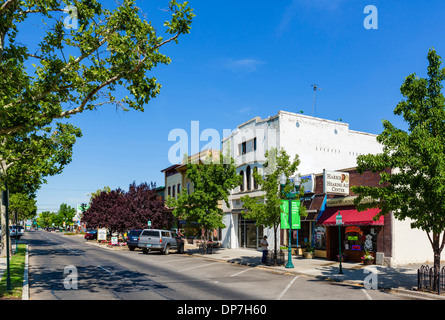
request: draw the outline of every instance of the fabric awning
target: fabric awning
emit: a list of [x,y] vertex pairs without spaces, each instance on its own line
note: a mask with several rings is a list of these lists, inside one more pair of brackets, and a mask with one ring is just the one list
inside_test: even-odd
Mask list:
[[355,207],[351,207],[328,207],[318,220],[316,225],[329,225],[333,226],[336,225],[336,217],[340,211],[342,218],[343,226],[358,225],[384,225],[384,217],[382,216],[376,221],[373,220],[373,217],[377,215],[381,211],[377,208],[368,209],[364,211],[360,212],[355,209]]

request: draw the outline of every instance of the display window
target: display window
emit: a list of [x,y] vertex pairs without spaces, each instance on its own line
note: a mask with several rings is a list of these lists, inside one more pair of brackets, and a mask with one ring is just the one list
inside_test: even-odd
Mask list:
[[317,226],[314,231],[314,245],[315,249],[322,250],[326,250],[326,227],[322,226]]
[[373,252],[377,250],[377,227],[373,226],[349,226],[345,228],[344,249],[352,251],[368,251]]

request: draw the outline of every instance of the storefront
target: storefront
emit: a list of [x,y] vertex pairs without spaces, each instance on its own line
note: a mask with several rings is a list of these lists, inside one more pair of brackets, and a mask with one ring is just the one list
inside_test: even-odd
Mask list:
[[258,227],[255,221],[251,220],[245,219],[242,214],[238,214],[238,247],[248,249],[246,248],[253,249],[258,249],[260,246],[260,242],[263,237],[263,226]]
[[[328,200],[326,209],[317,222],[317,228],[322,236],[324,230],[326,244],[326,259],[337,261],[339,252],[339,242],[342,247],[342,251],[346,256],[343,260],[354,262],[361,262],[361,258],[367,250],[375,259],[377,252],[382,252],[384,248],[380,248],[382,241],[379,241],[383,234],[384,218],[380,217],[377,221],[373,218],[379,213],[379,209],[374,208],[359,212],[354,205],[349,205],[354,197],[343,198]],[[336,218],[339,213],[341,214],[343,223],[340,229],[336,224]],[[322,241],[323,237],[318,238]]]

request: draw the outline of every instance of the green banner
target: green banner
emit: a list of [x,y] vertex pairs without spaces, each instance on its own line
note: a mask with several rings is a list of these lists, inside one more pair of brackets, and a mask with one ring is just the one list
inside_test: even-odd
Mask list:
[[[300,214],[299,216],[300,210],[300,201],[298,200],[291,200],[292,229],[300,229],[301,227]],[[281,206],[280,204],[281,214],[281,219],[280,226],[281,224],[281,229],[289,229],[289,200],[281,200]]]

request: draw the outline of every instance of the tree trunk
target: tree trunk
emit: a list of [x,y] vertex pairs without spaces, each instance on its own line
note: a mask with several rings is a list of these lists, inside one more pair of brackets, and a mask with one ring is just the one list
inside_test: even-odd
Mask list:
[[277,265],[277,233],[278,225],[274,223],[274,249],[273,260],[273,264],[274,266]]
[[434,275],[433,290],[437,290],[439,287],[439,275],[440,267],[441,253],[444,247],[445,243],[445,233],[444,233],[442,241],[442,243],[440,243],[440,233],[437,233],[433,232],[433,235],[432,240],[429,234],[428,235],[429,238],[433,249],[434,257]]
[[[9,228],[9,225],[7,228],[6,223],[6,208],[3,202],[3,192],[0,192],[0,200],[1,220],[1,240],[0,253],[0,257],[5,257],[7,256],[6,245],[7,234],[6,233]],[[9,252],[10,258],[12,255],[12,248],[11,241],[9,241]]]

